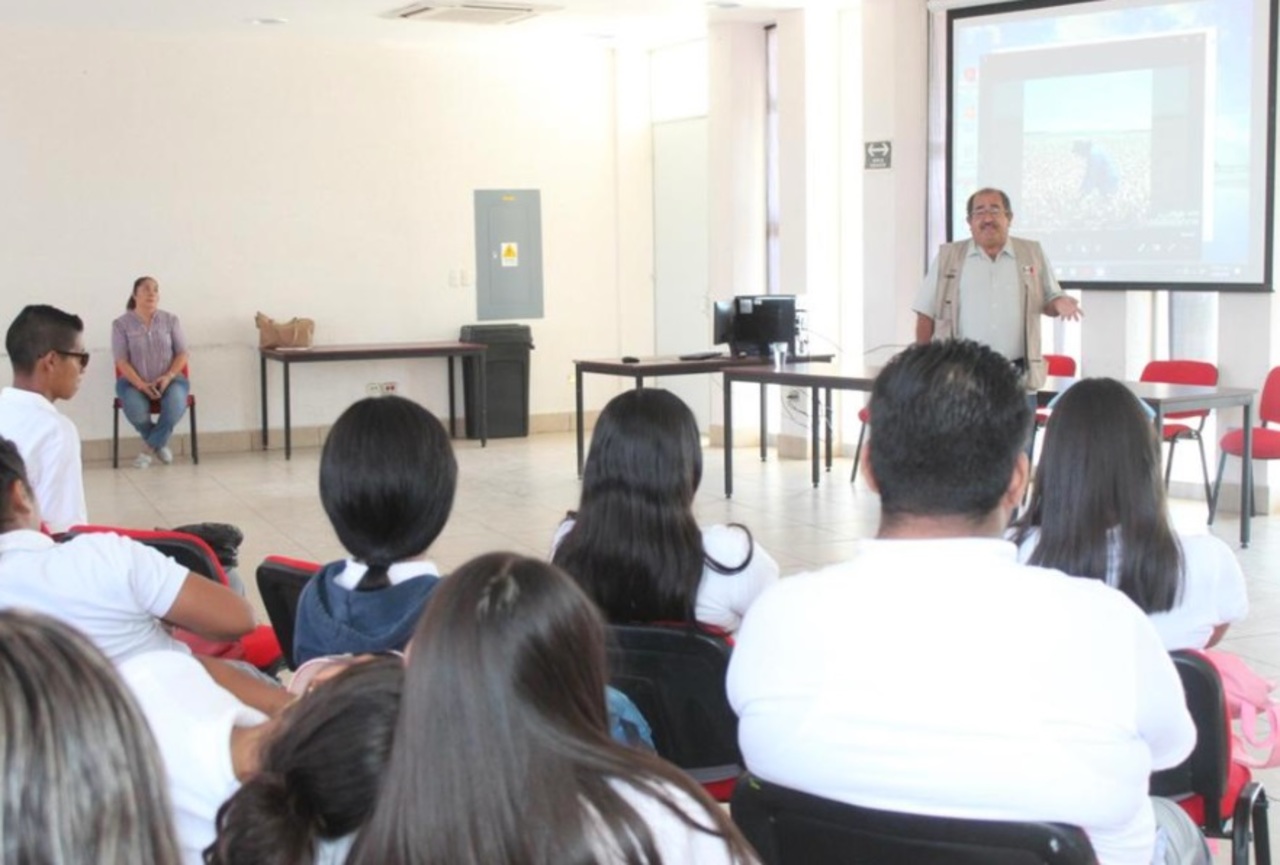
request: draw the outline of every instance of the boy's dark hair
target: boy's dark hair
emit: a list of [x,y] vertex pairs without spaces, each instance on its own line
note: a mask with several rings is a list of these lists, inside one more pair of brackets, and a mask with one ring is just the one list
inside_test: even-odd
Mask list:
[[888,517],[899,515],[966,516],[979,520],[993,511],[1008,487],[1017,456],[1024,449],[1030,429],[1031,411],[1021,379],[1010,362],[992,349],[969,340],[950,340],[912,346],[892,359],[875,380],[869,407],[872,427],[870,451],[871,468],[880,491],[882,513]]
[[83,322],[79,316],[73,315],[49,305],[27,305],[11,323],[6,335],[5,347],[14,371],[24,373],[33,373],[37,360],[52,351],[71,351],[74,347],[76,336],[84,331]]

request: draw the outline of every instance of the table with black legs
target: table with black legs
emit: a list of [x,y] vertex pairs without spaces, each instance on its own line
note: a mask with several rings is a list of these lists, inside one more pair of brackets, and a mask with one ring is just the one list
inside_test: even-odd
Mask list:
[[[870,391],[877,369],[864,367],[848,368],[830,362],[808,362],[723,369],[725,496],[731,498],[733,489],[732,462],[733,454],[732,407],[732,385],[737,382],[758,384],[762,390],[769,384],[806,388],[810,390],[811,473],[813,486],[818,486],[820,475],[819,418],[825,419],[825,466],[830,470],[832,457],[832,390]],[[767,456],[767,421],[766,402],[762,397],[760,421],[761,460]],[[825,393],[825,410],[820,413],[820,397]]]
[[[652,357],[639,358],[632,362],[625,362],[618,358],[587,360],[575,360],[575,403],[577,458],[577,474],[581,478],[585,455],[584,391],[583,384],[584,374],[590,373],[634,379],[635,388],[643,388],[645,378],[664,376],[716,373],[727,368],[754,367],[762,364],[762,358],[755,357],[719,355],[708,358],[684,360],[674,356]],[[830,355],[814,356],[821,359],[830,359]]]
[[[826,461],[827,469],[831,467],[832,407],[831,392],[835,390],[870,391],[878,369],[870,367],[843,367],[830,363],[793,363],[776,366],[729,367],[723,370],[725,496],[731,498],[733,489],[732,464],[733,453],[732,406],[732,387],[734,383],[776,384],[810,389],[812,482],[816,488],[820,477],[819,435],[820,393],[825,393]],[[1129,381],[1123,383],[1154,410],[1157,435],[1162,431],[1165,415],[1174,412],[1241,408],[1243,413],[1244,453],[1241,462],[1241,507],[1240,546],[1247,549],[1251,539],[1252,429],[1254,389],[1213,386],[1202,386]],[[1040,400],[1045,403],[1075,380],[1067,378],[1049,378],[1039,392]],[[766,433],[765,418],[762,409],[761,424],[761,453],[764,458]]]
[[456,435],[454,365],[455,357],[475,358],[479,413],[478,428],[482,446],[487,445],[487,395],[485,377],[485,359],[487,348],[484,344],[449,341],[433,342],[339,345],[317,346],[304,349],[260,348],[261,414],[261,437],[263,450],[268,446],[268,386],[267,363],[270,359],[283,366],[283,409],[285,457],[291,459],[291,390],[290,369],[293,364],[384,359],[406,359],[444,357],[448,360],[449,435]]

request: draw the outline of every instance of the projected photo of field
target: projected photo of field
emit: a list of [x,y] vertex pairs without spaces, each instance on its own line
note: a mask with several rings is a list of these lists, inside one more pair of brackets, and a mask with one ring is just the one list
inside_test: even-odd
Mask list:
[[1023,141],[1023,171],[1020,202],[1015,204],[1017,219],[1024,227],[1033,226],[1040,232],[1079,229],[1128,228],[1140,226],[1152,217],[1151,166],[1152,141],[1150,131],[1096,133],[1027,133]]

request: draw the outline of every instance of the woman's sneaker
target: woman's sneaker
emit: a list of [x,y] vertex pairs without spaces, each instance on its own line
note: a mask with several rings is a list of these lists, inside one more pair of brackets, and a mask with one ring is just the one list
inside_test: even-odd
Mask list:
[[150,455],[144,452],[138,454],[133,463],[134,467],[140,469],[145,469],[150,467],[152,460]]
[[163,463],[167,465],[173,463],[173,456],[172,452],[168,446],[163,446],[156,451],[156,455],[160,460]]

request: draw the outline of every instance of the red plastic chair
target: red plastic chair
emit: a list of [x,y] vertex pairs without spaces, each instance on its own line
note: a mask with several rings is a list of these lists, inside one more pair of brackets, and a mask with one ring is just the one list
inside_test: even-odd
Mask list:
[[[1047,374],[1051,377],[1057,377],[1074,378],[1077,373],[1077,363],[1073,357],[1065,355],[1045,354],[1044,358],[1047,364]],[[1051,410],[1044,408],[1036,410],[1031,437],[1031,452],[1033,455],[1038,431],[1047,425]]]
[[[1164,417],[1163,440],[1169,443],[1169,453],[1166,466],[1165,483],[1168,488],[1176,443],[1181,440],[1193,440],[1197,442],[1201,459],[1206,502],[1211,504],[1212,494],[1202,433],[1208,410],[1167,413]],[[1140,377],[1143,382],[1211,386],[1218,384],[1218,368],[1209,362],[1182,360],[1148,362]],[[1169,420],[1198,419],[1197,426],[1181,423],[1170,423]]]
[[1197,651],[1179,650],[1170,653],[1183,685],[1188,709],[1196,728],[1197,738],[1193,751],[1181,765],[1152,774],[1150,784],[1151,794],[1172,798],[1193,820],[1207,837],[1230,840],[1232,865],[1247,865],[1251,841],[1256,865],[1271,865],[1271,855],[1267,812],[1269,803],[1263,785],[1253,780],[1249,769],[1232,759],[1231,722],[1219,674],[1210,661]]
[[[190,571],[225,586],[229,585],[228,577],[212,548],[202,538],[183,532],[160,530],[146,530],[100,525],[78,525],[59,536],[59,540],[67,540],[81,534],[108,532],[121,535],[154,548]],[[265,671],[274,670],[283,661],[281,648],[271,627],[267,625],[258,625],[255,629],[236,641],[211,641],[180,628],[174,630],[173,637],[184,643],[198,655],[234,660],[244,660]]]
[[282,651],[285,662],[289,669],[296,670],[297,666],[293,654],[295,625],[298,602],[303,590],[313,575],[321,569],[321,563],[269,554],[256,569],[256,582],[272,628]]
[[[1252,441],[1251,456],[1253,460],[1271,460],[1280,459],[1280,430],[1268,428],[1267,424],[1280,424],[1280,366],[1269,371],[1261,395],[1258,414],[1263,426],[1252,427]],[[1221,453],[1217,475],[1211,500],[1208,522],[1213,523],[1226,462],[1228,456],[1244,457],[1244,429],[1235,429],[1228,432],[1220,439],[1219,448]],[[1249,507],[1251,512],[1255,511],[1254,487],[1251,481]]]
[[727,802],[744,768],[737,740],[737,717],[729,704],[725,689],[725,678],[732,649],[732,640],[719,629],[696,623],[654,624],[646,625],[609,625],[607,646],[611,684],[631,699],[650,725],[658,755],[682,768],[717,801]]
[[[196,401],[194,393],[188,392],[186,400],[187,414],[189,419],[192,463],[199,464],[196,413]],[[119,419],[123,404],[119,397],[114,397],[113,402],[113,420],[112,461],[113,469],[119,467]],[[160,411],[160,404],[158,400],[151,400],[149,410],[152,415],[158,415]],[[190,381],[188,365],[183,364],[182,375]],[[117,366],[116,373],[117,380],[122,376]]]

